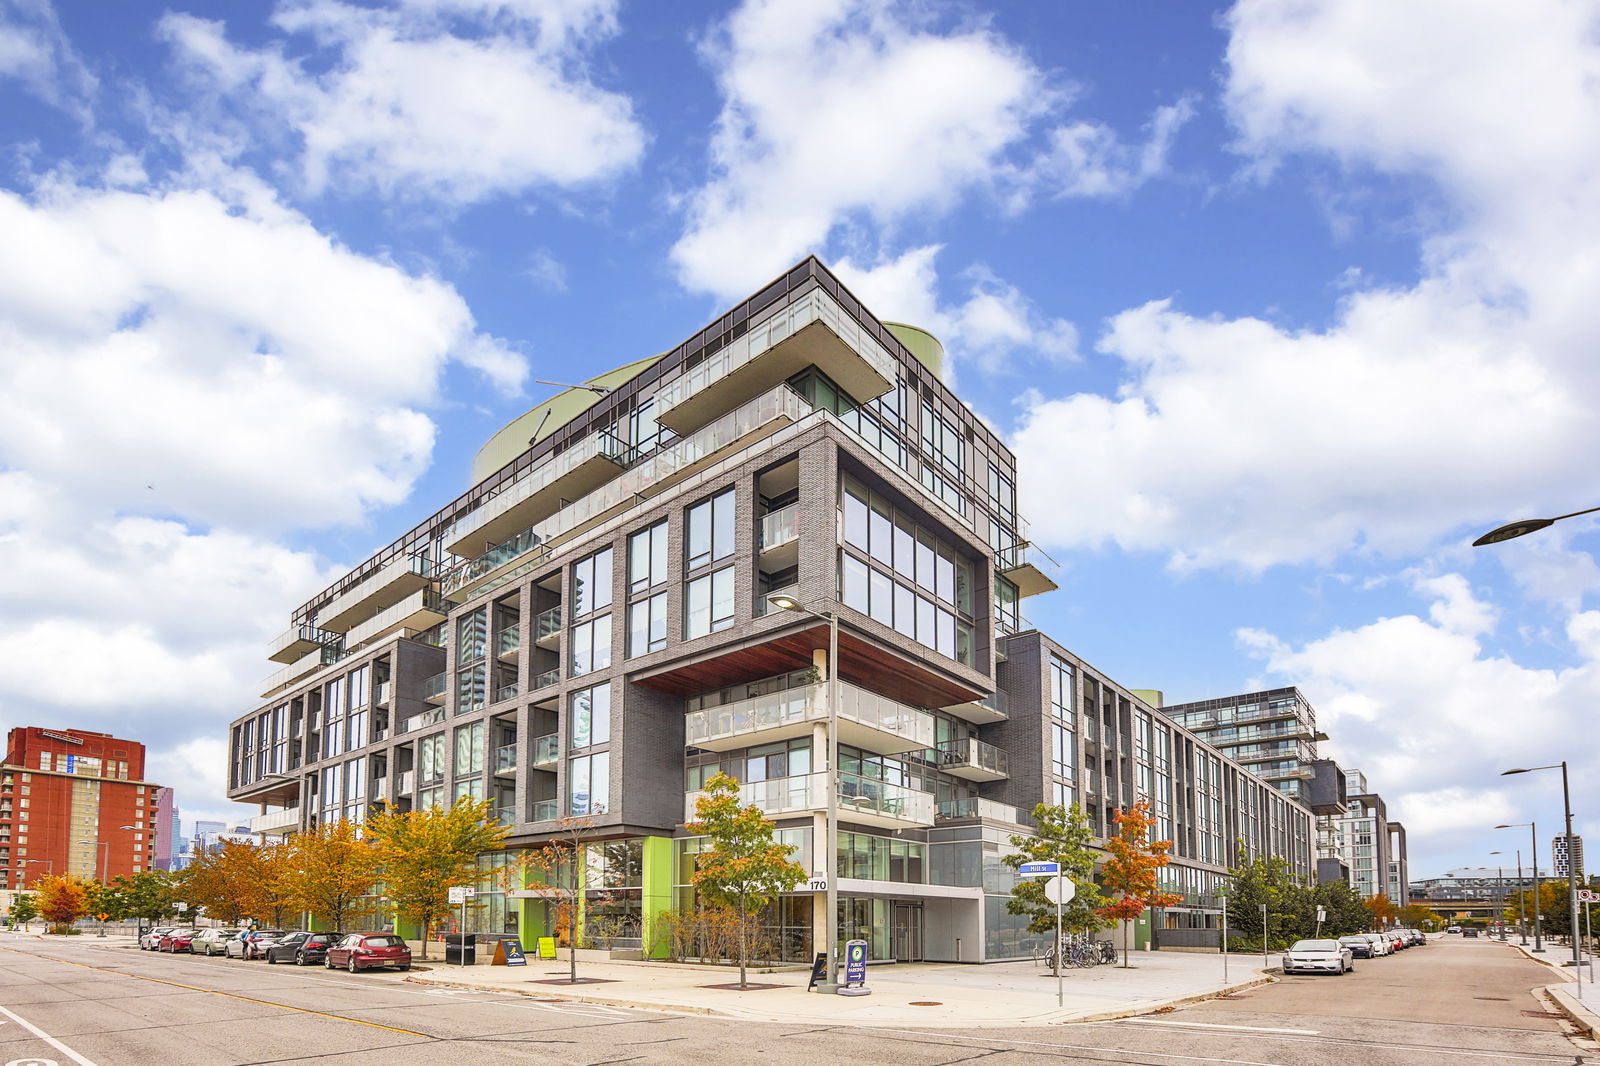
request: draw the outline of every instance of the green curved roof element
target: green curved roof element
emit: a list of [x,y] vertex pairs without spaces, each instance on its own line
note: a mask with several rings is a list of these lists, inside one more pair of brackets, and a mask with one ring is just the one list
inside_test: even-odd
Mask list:
[[919,327],[902,323],[887,321],[883,323],[924,366],[936,375],[942,378],[944,357],[944,349],[942,343],[933,334]]
[[[579,416],[602,398],[601,394],[586,388],[572,387],[564,390],[515,419],[493,435],[474,457],[471,470],[471,484],[477,484],[509,463],[535,443],[547,437]],[[607,388],[615,388],[649,367],[662,358],[664,353],[643,358],[587,380],[584,384]]]

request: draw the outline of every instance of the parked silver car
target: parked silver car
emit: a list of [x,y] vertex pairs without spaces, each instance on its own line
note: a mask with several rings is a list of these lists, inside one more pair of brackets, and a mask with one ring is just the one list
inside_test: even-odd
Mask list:
[[1282,970],[1284,974],[1320,972],[1343,974],[1353,970],[1353,955],[1348,947],[1333,939],[1309,939],[1295,942],[1282,956]]
[[161,937],[176,928],[171,926],[161,926],[150,929],[140,936],[138,943],[141,950],[155,950],[157,943]]
[[209,956],[221,954],[226,954],[226,943],[229,938],[234,936],[240,931],[236,929],[213,928],[204,930],[191,941],[189,949],[192,954]]

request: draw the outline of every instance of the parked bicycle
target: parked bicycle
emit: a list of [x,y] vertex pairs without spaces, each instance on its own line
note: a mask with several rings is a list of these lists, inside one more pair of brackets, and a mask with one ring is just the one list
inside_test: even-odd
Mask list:
[[1103,949],[1110,944],[1104,941],[1096,942],[1084,937],[1069,935],[1062,937],[1059,945],[1047,948],[1044,954],[1045,965],[1053,971],[1056,967],[1056,953],[1059,946],[1063,965],[1081,968],[1090,968],[1104,961],[1114,961],[1114,951],[1108,959]]

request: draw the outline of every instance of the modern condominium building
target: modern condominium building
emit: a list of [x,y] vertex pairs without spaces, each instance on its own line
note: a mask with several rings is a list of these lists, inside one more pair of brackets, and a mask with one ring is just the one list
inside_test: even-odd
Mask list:
[[[262,703],[230,726],[230,796],[260,805],[251,829],[280,834],[341,817],[360,821],[375,802],[417,808],[481,796],[513,831],[510,848],[534,847],[577,818],[600,840],[587,868],[589,926],[653,951],[656,916],[687,903],[697,843],[684,829],[703,784],[720,769],[739,779],[743,798],[765,810],[814,878],[777,901],[768,923],[791,959],[830,941],[829,893],[839,936],[866,938],[874,959],[986,961],[1027,952],[1021,920],[1004,912],[1013,877],[999,860],[1038,802],[1081,802],[1100,835],[1118,806],[1148,794],[1176,858],[1166,875],[1185,901],[1140,929],[1215,927],[1214,886],[1236,847],[1285,855],[1300,874],[1311,871],[1310,812],[1021,620],[1020,601],[1056,588],[1029,546],[1011,451],[940,380],[941,346],[922,330],[879,322],[817,260],[809,258],[675,348],[606,373],[541,404],[494,435],[479,454],[468,491],[300,607],[269,655],[284,666],[262,685]],[[505,896],[485,882],[483,928],[540,936],[551,926],[541,902]]]
[[1581,835],[1561,833],[1554,836],[1551,843],[1553,864],[1557,877],[1566,879],[1570,867],[1580,881],[1584,878],[1583,841]]
[[5,760],[0,766],[0,868],[0,889],[33,886],[45,876],[70,874],[89,880],[103,880],[153,869],[158,828],[155,816],[155,794],[159,786],[143,781],[145,750],[143,744],[88,730],[21,727],[9,730]]

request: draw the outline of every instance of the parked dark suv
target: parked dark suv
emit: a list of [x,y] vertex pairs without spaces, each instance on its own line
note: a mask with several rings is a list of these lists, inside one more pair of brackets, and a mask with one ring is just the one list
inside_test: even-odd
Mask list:
[[326,932],[299,932],[289,934],[266,950],[265,955],[268,963],[291,963],[302,966],[323,962],[329,947],[341,938],[343,934]]

